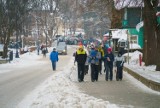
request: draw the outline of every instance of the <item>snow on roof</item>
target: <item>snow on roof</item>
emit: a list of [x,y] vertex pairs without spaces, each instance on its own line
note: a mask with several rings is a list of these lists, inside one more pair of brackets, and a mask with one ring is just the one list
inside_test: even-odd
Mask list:
[[142,0],[115,0],[115,5],[116,9],[120,10],[121,9],[127,7],[141,7],[143,5]]
[[119,29],[112,31],[112,39],[118,39],[123,40],[127,40],[127,30],[125,29]]
[[[115,8],[119,10],[126,7],[139,7],[144,6],[143,0],[114,0],[114,2]],[[160,7],[160,0],[159,1],[158,7],[159,5]],[[151,3],[152,5],[152,2]]]
[[102,36],[109,36],[109,33],[107,33]]
[[143,27],[144,23],[142,20],[141,22],[136,25],[136,29],[139,33],[141,27]]

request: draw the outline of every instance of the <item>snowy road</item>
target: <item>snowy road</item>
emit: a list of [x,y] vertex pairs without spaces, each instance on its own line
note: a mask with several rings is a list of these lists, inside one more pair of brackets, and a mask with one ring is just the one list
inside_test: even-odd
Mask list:
[[[17,66],[18,67],[12,66],[16,64],[9,64],[7,70],[5,65],[3,69],[3,66],[0,67],[0,108],[14,108],[18,102],[22,100],[28,93],[35,89],[35,87],[41,83],[50,76],[54,74],[53,70],[52,72],[51,64],[49,58],[50,57],[44,58],[42,58],[41,54],[39,60],[38,58],[38,64],[36,63],[30,63],[28,64],[32,64],[27,67],[22,64],[17,65]],[[62,61],[60,60],[57,66],[57,70],[61,70],[66,64],[65,60],[66,61],[70,61],[68,60],[71,59],[71,56],[61,56],[58,58],[63,59]],[[67,53],[71,53],[73,52],[69,52]],[[34,62],[36,61],[32,61],[30,62]],[[39,62],[40,60],[41,62],[40,64]]]
[[45,67],[45,69],[41,68],[36,68],[39,66],[34,66],[28,67],[31,69],[26,68],[20,69],[14,69],[11,71],[4,74],[0,74],[1,79],[0,80],[0,104],[1,108],[9,108],[14,107],[17,102],[21,100],[25,95],[35,88],[35,86],[42,82],[44,79],[48,78],[52,74],[49,68],[49,62],[38,67],[48,66],[48,72]]

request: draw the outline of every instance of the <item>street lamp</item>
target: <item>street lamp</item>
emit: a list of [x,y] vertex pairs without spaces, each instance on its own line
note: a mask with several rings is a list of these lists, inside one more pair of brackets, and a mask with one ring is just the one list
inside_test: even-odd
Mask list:
[[22,43],[22,50],[24,47],[24,35],[21,35]]
[[129,55],[130,43],[130,37],[128,29],[126,32],[127,34],[127,40],[128,44],[127,42],[128,48],[128,56],[127,61],[129,66]]
[[16,53],[15,58],[19,58],[18,47],[19,47],[18,42],[18,31],[16,31]]

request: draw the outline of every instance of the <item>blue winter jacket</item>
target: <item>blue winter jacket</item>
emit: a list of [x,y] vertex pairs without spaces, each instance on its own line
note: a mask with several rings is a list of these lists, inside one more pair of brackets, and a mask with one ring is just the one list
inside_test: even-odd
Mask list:
[[50,60],[53,62],[55,62],[59,60],[58,56],[58,52],[54,51],[52,51],[50,55]]
[[101,57],[101,56],[100,52],[97,51],[92,49],[90,52],[89,56],[87,57],[89,57],[88,61],[89,65],[90,63],[95,64],[99,64],[99,60]]

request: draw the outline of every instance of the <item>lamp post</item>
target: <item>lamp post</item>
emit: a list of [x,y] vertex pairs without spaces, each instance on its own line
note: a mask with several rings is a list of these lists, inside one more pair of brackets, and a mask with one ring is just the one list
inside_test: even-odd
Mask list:
[[19,47],[18,42],[18,29],[16,32],[16,53],[15,58],[19,58],[18,47]]
[[37,17],[36,19],[36,31],[37,29],[36,36],[36,41],[37,51],[37,55],[39,55],[39,48],[40,50],[39,45],[39,28],[37,24]]
[[127,29],[126,33],[127,31],[127,35],[128,47],[128,55],[127,60],[129,66],[129,52],[130,44],[130,40],[129,31]]
[[24,35],[21,35],[22,43],[22,50],[24,47]]

